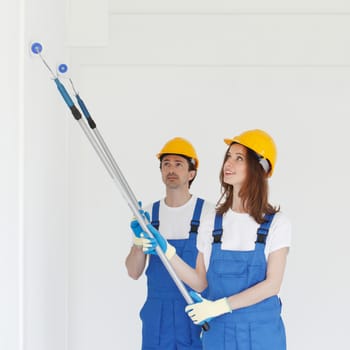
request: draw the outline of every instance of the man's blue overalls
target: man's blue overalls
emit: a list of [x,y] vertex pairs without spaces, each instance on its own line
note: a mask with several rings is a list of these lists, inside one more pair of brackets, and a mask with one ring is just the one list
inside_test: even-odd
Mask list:
[[[184,310],[187,303],[166,269],[157,255],[150,255],[149,265],[146,271],[148,287],[148,293],[146,301],[140,313],[142,324],[142,350],[202,350],[202,345],[200,339],[200,335],[201,327],[194,325]],[[197,232],[200,222],[200,218],[204,200],[198,197],[191,222],[189,237],[188,239],[169,240],[169,243],[175,247],[178,255],[190,266],[195,267],[198,252],[196,246],[197,236]],[[159,225],[159,208],[160,202],[153,203],[151,224],[158,229]]]
[[[281,303],[279,297],[275,295],[251,306],[239,309],[212,319],[209,324],[211,329],[203,334],[203,350],[286,350],[285,329],[280,315],[281,311]],[[273,215],[266,215],[264,223],[258,228],[255,249],[251,251],[230,251],[221,249],[222,223],[222,215],[217,215],[215,219],[212,250],[207,276],[208,282],[207,297],[211,301],[236,294],[266,279],[266,272],[267,266],[264,251],[267,236]]]

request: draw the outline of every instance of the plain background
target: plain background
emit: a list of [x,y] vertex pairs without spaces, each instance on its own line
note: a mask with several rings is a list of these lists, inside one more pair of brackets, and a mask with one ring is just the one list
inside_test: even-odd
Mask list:
[[[278,158],[275,173],[271,180],[271,200],[290,217],[293,227],[293,241],[281,294],[289,350],[347,349],[349,302],[349,183],[349,153],[348,123],[350,111],[350,6],[347,1],[210,1],[72,0],[64,2],[52,0],[5,1],[1,2],[0,18],[2,51],[1,117],[0,250],[0,350],[54,350],[139,349],[141,340],[141,326],[138,314],[145,298],[145,278],[133,282],[127,275],[124,262],[131,243],[129,224],[131,213],[118,188],[109,176],[77,123],[71,116],[58,93],[49,72],[37,56],[30,55],[30,43],[38,39],[44,46],[43,56],[54,70],[59,63],[68,63],[69,75],[88,108],[135,195],[146,204],[165,195],[156,154],[167,140],[175,136],[187,137],[195,146],[200,160],[199,172],[191,191],[215,203],[219,196],[219,170],[226,148],[223,139],[249,129],[261,128],[272,134],[278,147]],[[68,90],[72,92],[68,79],[62,79]]]

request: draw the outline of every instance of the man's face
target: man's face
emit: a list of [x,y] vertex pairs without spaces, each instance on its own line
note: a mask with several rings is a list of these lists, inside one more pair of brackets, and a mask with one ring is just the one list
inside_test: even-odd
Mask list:
[[189,171],[189,165],[187,159],[181,156],[169,154],[170,155],[166,155],[162,158],[161,165],[161,169],[162,179],[165,185],[171,188],[176,188],[184,186],[188,187],[189,181],[195,176],[195,171]]

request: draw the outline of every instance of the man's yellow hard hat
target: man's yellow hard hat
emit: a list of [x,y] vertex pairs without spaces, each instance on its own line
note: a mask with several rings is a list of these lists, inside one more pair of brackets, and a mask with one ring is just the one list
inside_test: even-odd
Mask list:
[[157,154],[157,158],[159,159],[165,154],[175,154],[184,156],[193,160],[196,169],[198,168],[199,162],[196,152],[192,144],[187,140],[181,137],[175,137],[167,142],[163,147],[159,153]]

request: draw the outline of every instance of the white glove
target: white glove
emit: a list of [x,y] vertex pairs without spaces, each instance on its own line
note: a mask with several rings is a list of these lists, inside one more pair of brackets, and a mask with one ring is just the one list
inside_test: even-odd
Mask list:
[[[215,301],[211,301],[201,297],[197,292],[194,300],[202,299],[203,300],[186,306],[185,311],[195,324],[202,324],[207,321],[209,321],[213,318],[221,315],[226,313],[233,312],[226,297],[219,299]],[[195,296],[191,290],[190,295]]]
[[144,239],[145,238],[139,237],[141,238],[134,236],[133,237],[133,244],[138,247],[143,247]]

